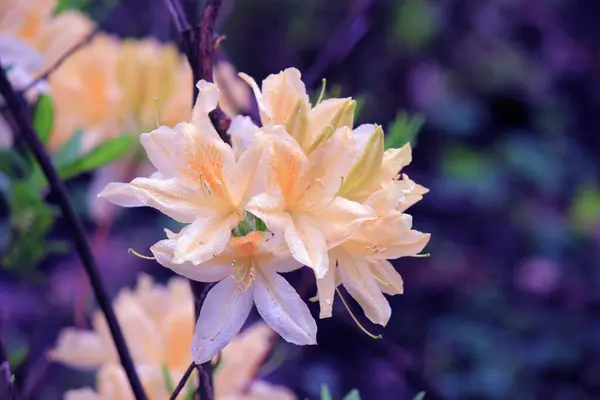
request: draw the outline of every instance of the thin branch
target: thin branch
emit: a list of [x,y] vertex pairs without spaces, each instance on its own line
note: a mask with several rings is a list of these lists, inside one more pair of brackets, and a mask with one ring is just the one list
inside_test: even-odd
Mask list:
[[89,43],[100,31],[100,27],[96,26],[91,32],[80,41],[74,45],[68,50],[52,65],[44,72],[41,74],[26,87],[22,92],[26,92],[34,87],[42,81],[47,79],[52,74],[69,58],[76,52],[83,47]]
[[[193,103],[198,95],[198,90],[195,84],[201,80],[213,83],[213,69],[215,45],[214,36],[214,26],[221,4],[221,0],[207,0],[200,25],[193,28],[185,14],[179,0],[165,0],[168,8],[171,13],[180,35],[180,45],[188,60],[193,74]],[[200,384],[197,392],[202,400],[214,400],[212,380],[213,365],[210,361],[196,366],[200,377]],[[228,143],[229,139],[226,133],[232,120],[218,107],[209,114],[214,126],[221,138]],[[208,292],[213,285],[190,281],[190,285],[196,301],[195,308],[196,319],[198,318],[201,307]],[[171,397],[175,398],[177,393]]]
[[195,367],[195,363],[193,361],[188,367],[178,384],[174,390],[170,398],[170,400],[175,400],[185,386],[189,378]]
[[0,93],[5,98],[7,106],[11,112],[23,138],[35,157],[48,181],[51,189],[55,196],[71,232],[72,237],[101,309],[105,316],[122,364],[128,378],[134,394],[137,400],[147,400],[119,325],[108,294],[101,277],[89,244],[86,238],[83,226],[72,205],[65,187],[38,137],[26,115],[26,109],[23,98],[18,95],[7,78],[5,71],[0,62]]

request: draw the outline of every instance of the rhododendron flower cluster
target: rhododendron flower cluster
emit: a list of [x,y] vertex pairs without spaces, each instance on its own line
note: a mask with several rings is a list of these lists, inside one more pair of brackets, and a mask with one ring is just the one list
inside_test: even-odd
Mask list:
[[266,323],[287,341],[300,345],[316,344],[317,326],[305,302],[281,274],[303,267],[312,269],[316,278],[322,318],[331,317],[336,288],[342,284],[362,307],[367,317],[374,323],[386,326],[392,310],[383,294],[402,294],[403,280],[388,260],[420,253],[431,236],[412,229],[412,217],[404,212],[428,191],[399,173],[411,160],[410,146],[384,151],[384,133],[378,125],[361,125],[353,130],[356,102],[350,98],[328,99],[311,104],[299,71],[292,68],[264,79],[261,87],[246,74],[239,74],[253,89],[259,106],[261,127],[254,125],[248,117],[236,116],[229,131],[232,146],[224,142],[212,126],[208,113],[217,107],[220,93],[216,85],[203,81],[198,82],[199,94],[190,119],[172,127],[162,126],[141,136],[141,143],[156,170],[152,175],[133,179],[130,183],[110,183],[99,195],[118,205],[128,207],[149,206],[186,225],[178,232],[166,231],[167,238],[150,247],[157,262],[179,274],[197,281],[216,283],[207,296],[200,313],[192,342],[192,352],[196,364],[208,361],[238,333],[254,305]]

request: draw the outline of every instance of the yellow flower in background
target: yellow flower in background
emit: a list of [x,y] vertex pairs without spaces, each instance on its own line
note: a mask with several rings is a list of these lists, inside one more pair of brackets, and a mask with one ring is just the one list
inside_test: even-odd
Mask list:
[[57,0],[20,0],[16,1],[4,0],[0,4],[0,34],[12,36],[21,40],[42,54],[44,58],[44,67],[50,66],[67,50],[82,39],[94,28],[95,24],[85,15],[76,11],[66,11],[54,16],[54,11],[57,5]]
[[[182,278],[172,278],[165,286],[157,284],[147,275],[141,275],[135,290],[123,289],[114,301],[114,307],[143,386],[150,399],[163,400],[170,396],[164,370],[168,371],[174,384],[178,382],[191,362],[190,348],[194,329],[194,300],[188,281]],[[97,370],[97,389],[83,388],[66,392],[63,399],[70,400],[100,399],[105,400],[129,400],[133,396],[126,376],[120,364],[106,323],[101,313],[96,311],[93,320],[94,330],[64,329],[59,336],[56,347],[49,352],[49,359],[73,368],[84,370]],[[255,380],[256,372],[271,347],[273,331],[263,323],[256,323],[236,337],[223,351],[221,363],[214,376],[214,388],[217,399],[294,399],[293,394],[286,389]],[[178,398],[185,399],[185,390]]]
[[121,107],[123,95],[117,77],[117,68],[119,56],[119,40],[108,35],[98,34],[88,45],[71,55],[50,77],[50,85],[55,105],[55,125],[49,141],[50,150],[60,149],[79,128],[83,130],[83,152],[92,148],[107,138],[116,136],[121,133],[122,122],[126,111]]

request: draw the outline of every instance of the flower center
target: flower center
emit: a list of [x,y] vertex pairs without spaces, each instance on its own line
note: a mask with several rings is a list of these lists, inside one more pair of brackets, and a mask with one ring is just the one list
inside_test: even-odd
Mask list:
[[253,261],[250,257],[241,261],[233,260],[232,262],[234,273],[232,274],[232,278],[236,284],[240,285],[238,288],[240,292],[247,292],[253,284],[255,277],[256,273],[256,269]]

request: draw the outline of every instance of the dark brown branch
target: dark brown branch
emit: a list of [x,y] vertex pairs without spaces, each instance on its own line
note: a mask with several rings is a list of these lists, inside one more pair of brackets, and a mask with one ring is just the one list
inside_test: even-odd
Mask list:
[[170,398],[170,400],[175,400],[185,386],[189,378],[195,367],[195,363],[193,361],[188,367],[183,376],[174,390]]
[[76,52],[83,47],[89,43],[96,35],[100,31],[100,27],[96,26],[90,33],[68,50],[52,65],[44,72],[28,85],[22,92],[26,92],[42,81],[47,79],[53,73],[69,58]]
[[[215,45],[214,36],[214,26],[221,4],[221,0],[207,0],[200,25],[193,28],[185,14],[179,0],[165,0],[179,32],[181,48],[187,58],[191,68],[193,77],[193,103],[198,95],[197,82],[203,80],[213,83],[213,69]],[[202,400],[214,400],[214,396],[212,384],[212,376],[213,366],[210,361],[196,366],[200,377],[200,384],[197,392]],[[220,136],[225,142],[229,143],[229,139],[226,133],[232,120],[218,107],[209,114],[214,126]],[[191,281],[191,286],[196,302],[195,313],[197,319],[207,293],[213,285]]]
[[105,316],[122,364],[128,378],[134,394],[137,400],[147,400],[144,392],[118,322],[109,297],[101,277],[89,244],[86,238],[83,226],[73,207],[65,187],[30,122],[26,115],[26,108],[23,97],[17,94],[8,79],[0,62],[0,93],[5,99],[7,106],[11,113],[22,137],[40,166],[58,203],[64,217],[70,229],[71,236],[91,284],[100,307]]

